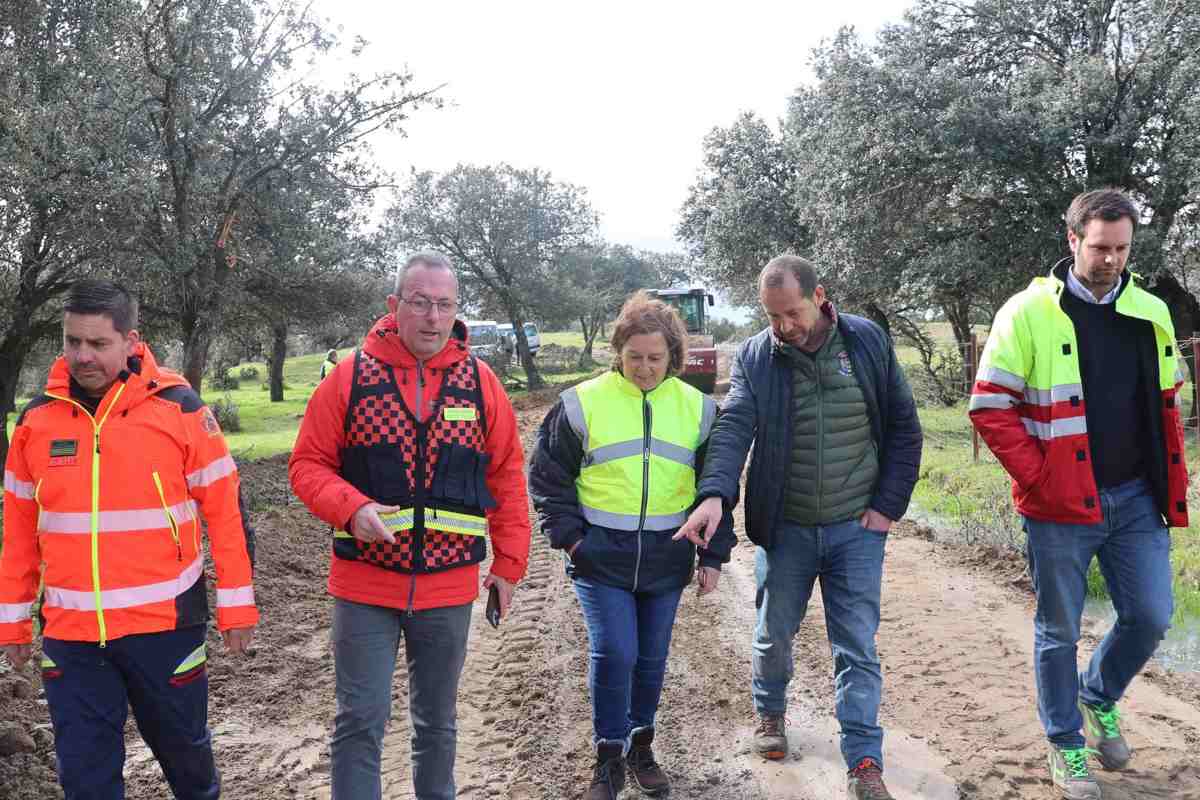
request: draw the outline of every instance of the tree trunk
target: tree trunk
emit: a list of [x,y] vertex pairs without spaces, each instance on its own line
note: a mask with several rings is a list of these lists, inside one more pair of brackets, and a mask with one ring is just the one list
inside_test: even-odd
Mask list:
[[7,425],[9,417],[16,409],[15,399],[18,381],[25,357],[28,351],[28,346],[16,345],[10,332],[0,344],[0,463],[6,460],[9,443]]
[[865,306],[865,311],[869,319],[879,325],[890,338],[891,336],[891,328],[890,321],[886,314],[880,306],[872,301]]
[[208,354],[211,344],[211,332],[208,321],[200,318],[184,322],[184,342],[182,359],[183,375],[195,391],[202,396],[202,382],[208,359]]
[[526,374],[526,384],[529,391],[545,387],[545,382],[529,350],[528,340],[525,334],[523,315],[513,310],[510,304],[509,309],[509,318],[511,319],[520,362]]
[[599,330],[599,323],[589,325],[587,321],[586,317],[580,317],[581,329],[584,336],[584,346],[578,361],[578,368],[582,370],[594,363],[593,350],[594,342]]
[[284,378],[283,374],[284,366],[287,355],[287,343],[288,327],[286,323],[274,323],[272,327],[273,336],[272,343],[272,349],[269,366],[270,378],[270,402],[282,402],[284,398]]
[[1195,367],[1195,356],[1189,341],[1196,331],[1200,331],[1200,301],[1183,287],[1173,275],[1164,270],[1158,273],[1153,286],[1148,287],[1147,291],[1163,300],[1168,307],[1171,316],[1176,337],[1187,343],[1180,350],[1180,355],[1184,357],[1192,384],[1192,416],[1196,416],[1200,408],[1198,404],[1197,377]]
[[61,324],[56,320],[32,321],[33,311],[40,309],[46,300],[29,299],[25,292],[18,294],[17,305],[23,311],[10,320],[10,325],[0,341],[0,464],[5,462],[9,445],[7,426],[9,416],[16,410],[16,397],[20,375],[29,353],[35,345],[47,338]]
[[947,320],[950,324],[960,352],[965,352],[963,349],[970,340],[971,335],[970,312],[970,303],[961,299],[954,299],[940,303]]

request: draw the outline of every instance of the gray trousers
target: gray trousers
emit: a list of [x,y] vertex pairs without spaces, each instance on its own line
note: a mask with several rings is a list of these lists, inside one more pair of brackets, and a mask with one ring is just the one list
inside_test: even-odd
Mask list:
[[382,742],[391,713],[392,683],[400,639],[404,637],[409,687],[409,710],[412,732],[411,753],[414,790],[417,800],[451,800],[455,797],[456,705],[458,684],[465,659],[472,604],[411,612],[336,599],[333,625],[337,710],[331,748],[332,772],[332,800],[380,800]]

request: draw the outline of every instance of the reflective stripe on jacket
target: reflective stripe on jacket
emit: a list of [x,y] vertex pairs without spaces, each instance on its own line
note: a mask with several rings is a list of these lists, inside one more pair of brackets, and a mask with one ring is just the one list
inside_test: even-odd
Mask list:
[[251,626],[259,621],[253,593],[249,534],[241,514],[238,473],[214,416],[180,376],[159,369],[147,347],[140,345],[138,354],[101,401],[94,415],[71,397],[67,366],[61,357],[53,366],[45,393],[30,403],[17,423],[5,468],[4,547],[0,560],[0,644],[32,641],[31,610],[43,561],[45,635],[58,639],[100,642],[132,634],[157,632],[205,622],[208,615],[200,537],[200,513],[206,518],[217,575],[217,616],[220,629]]
[[[1049,276],[1035,278],[1028,288],[1011,298],[997,314],[980,362],[970,401],[970,419],[1013,480],[1013,498],[1019,513],[1033,518],[1067,523],[1094,524],[1103,520],[1091,461],[1086,410],[1075,327],[1060,303],[1068,261],[1060,262]],[[1174,527],[1187,526],[1187,477],[1183,434],[1176,396],[1185,376],[1178,362],[1172,322],[1165,303],[1137,286],[1130,273],[1124,274],[1125,287],[1116,301],[1116,313],[1151,322],[1155,334],[1157,361],[1142,365],[1158,386],[1160,442],[1147,442],[1150,482],[1167,523]]]
[[695,453],[700,444],[707,440],[717,414],[713,399],[671,376],[647,394],[617,372],[610,372],[563,392],[562,401],[569,420],[586,453],[576,485],[582,514],[589,523],[619,530],[673,530],[682,525],[695,499]]

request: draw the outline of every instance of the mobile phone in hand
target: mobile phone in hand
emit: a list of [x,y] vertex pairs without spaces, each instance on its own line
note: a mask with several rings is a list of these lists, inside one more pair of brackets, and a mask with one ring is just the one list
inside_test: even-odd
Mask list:
[[485,612],[485,616],[488,622],[493,628],[497,628],[501,620],[499,590],[498,585],[492,584],[489,588],[489,594]]

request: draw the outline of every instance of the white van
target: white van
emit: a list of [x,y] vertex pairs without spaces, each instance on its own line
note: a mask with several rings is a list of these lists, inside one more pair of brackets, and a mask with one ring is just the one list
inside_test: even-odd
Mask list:
[[472,353],[485,359],[497,359],[504,351],[498,325],[495,321],[486,320],[465,321],[469,332],[469,338],[468,342]]
[[[535,357],[540,347],[540,336],[538,328],[535,323],[524,323],[524,329],[531,355]],[[511,323],[498,325],[500,335],[504,339],[506,349],[511,353],[516,354],[516,337]]]

